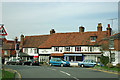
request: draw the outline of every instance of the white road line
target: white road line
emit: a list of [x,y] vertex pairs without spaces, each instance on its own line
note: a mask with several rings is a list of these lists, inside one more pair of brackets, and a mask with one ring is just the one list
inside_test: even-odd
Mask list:
[[59,71],[69,76],[72,76],[68,73],[63,71]]
[[60,71],[60,72],[65,74],[75,79],[75,80],[79,80],[79,79],[66,72],[62,71]]

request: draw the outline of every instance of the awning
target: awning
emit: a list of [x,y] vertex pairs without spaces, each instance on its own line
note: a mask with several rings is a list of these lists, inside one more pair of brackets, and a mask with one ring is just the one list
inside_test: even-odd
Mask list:
[[33,58],[38,58],[38,56],[34,56]]
[[50,56],[64,56],[64,54],[62,53],[51,53]]
[[64,54],[64,56],[82,56],[82,54]]

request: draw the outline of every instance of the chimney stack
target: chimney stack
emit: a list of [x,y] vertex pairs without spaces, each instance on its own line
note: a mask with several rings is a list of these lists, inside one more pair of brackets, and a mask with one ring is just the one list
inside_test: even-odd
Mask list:
[[50,35],[54,34],[55,32],[55,30],[53,29],[50,30]]
[[20,49],[22,49],[24,42],[24,36],[25,35],[21,34],[20,41]]
[[84,29],[86,29],[82,26],[79,27],[79,32],[84,32]]
[[16,36],[14,41],[15,45],[18,41],[18,38]]
[[112,35],[111,34],[112,28],[111,30],[110,25],[109,23],[107,29],[106,27],[107,31],[108,37]]
[[97,30],[98,32],[102,31],[102,24],[100,23],[98,23]]

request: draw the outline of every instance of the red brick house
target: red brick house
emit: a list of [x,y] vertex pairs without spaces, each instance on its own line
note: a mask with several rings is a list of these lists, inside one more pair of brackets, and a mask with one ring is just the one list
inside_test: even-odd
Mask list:
[[17,37],[14,41],[8,40],[5,38],[3,38],[2,41],[2,57],[6,60],[4,61],[8,61],[12,56],[13,55],[17,54],[16,53],[15,48],[15,44],[19,44],[21,42],[17,41]]

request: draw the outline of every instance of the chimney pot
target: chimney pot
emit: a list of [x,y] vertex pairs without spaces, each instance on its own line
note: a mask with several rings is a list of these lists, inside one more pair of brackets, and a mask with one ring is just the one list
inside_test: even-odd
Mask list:
[[86,29],[82,26],[79,27],[79,32],[84,32],[84,29]]
[[50,30],[50,34],[52,34],[56,32],[54,31],[56,30],[52,29]]

